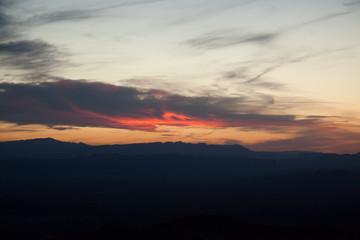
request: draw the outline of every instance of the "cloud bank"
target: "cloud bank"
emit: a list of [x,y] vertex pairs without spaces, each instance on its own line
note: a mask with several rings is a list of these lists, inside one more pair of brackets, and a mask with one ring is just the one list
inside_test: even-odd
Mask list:
[[[263,114],[257,110],[258,102],[248,101],[247,97],[192,97],[173,94],[160,90],[144,90],[128,87],[119,86],[97,82],[91,82],[76,80],[59,80],[52,82],[45,82],[29,84],[20,84],[4,83],[0,84],[0,121],[22,124],[40,124],[52,127],[63,126],[103,127],[153,131],[161,125],[172,126],[196,126],[212,128],[258,126],[309,126],[315,124],[319,119],[306,119],[298,120],[296,115],[271,115]],[[257,101],[266,101],[271,105],[272,99],[264,98]]]

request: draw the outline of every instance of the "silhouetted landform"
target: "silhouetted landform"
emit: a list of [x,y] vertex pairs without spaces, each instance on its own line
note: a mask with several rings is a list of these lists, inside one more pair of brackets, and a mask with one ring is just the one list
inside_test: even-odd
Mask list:
[[254,152],[237,145],[222,146],[218,145],[174,143],[159,143],[104,146],[91,146],[83,144],[61,142],[53,139],[29,140],[0,143],[0,239],[63,239],[67,240],[128,239],[359,239],[360,219],[360,154],[329,154],[306,152],[292,152],[278,153]]
[[83,238],[91,240],[114,239],[141,239],[166,240],[170,239],[175,240],[196,240],[200,239],[213,240],[219,240],[226,239],[230,240],[249,239],[253,240],[256,239],[308,239],[312,240],[325,239],[348,239],[357,236],[352,232],[325,226],[299,227],[290,227],[268,226],[243,222],[227,218],[209,215],[194,215],[175,220],[166,222],[153,226],[142,229],[135,229],[122,226],[113,226],[94,231],[84,236],[79,236],[79,239]]
[[[262,159],[268,159],[272,158],[277,159],[305,157],[308,158],[318,158],[324,154],[316,152],[298,151],[274,152],[255,152],[237,144],[233,145],[210,145],[203,143],[196,144],[179,142],[172,142],[160,143],[160,142],[136,144],[91,146],[83,143],[77,143],[63,142],[50,138],[24,140],[5,142],[0,142],[0,159],[25,158],[29,159],[50,158],[71,158],[79,156],[86,156],[96,154],[110,154],[133,155],[166,154],[177,154],[218,157],[242,157]],[[335,154],[333,156],[339,156]]]
[[181,154],[194,155],[217,156],[236,156],[236,157],[249,155],[252,152],[246,148],[239,145],[208,145],[203,143],[197,144],[192,144],[180,142],[172,143],[173,142],[162,143],[158,142],[139,144],[115,145],[92,146],[81,143],[75,143],[63,142],[50,138],[40,139],[24,140],[8,142],[0,142],[0,153],[3,158],[68,158],[85,155],[100,154],[120,154],[124,155],[155,154]]

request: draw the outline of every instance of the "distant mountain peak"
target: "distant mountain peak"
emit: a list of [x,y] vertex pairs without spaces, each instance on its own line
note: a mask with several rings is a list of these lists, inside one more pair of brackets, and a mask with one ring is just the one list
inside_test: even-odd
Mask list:
[[53,142],[51,143],[58,142],[63,142],[58,140],[57,140],[53,138],[47,137],[49,138],[37,138],[31,139],[19,140],[9,141],[5,143],[30,143],[34,142],[41,143],[48,143]]
[[24,141],[32,141],[47,142],[62,142],[53,138],[47,137],[49,138],[38,138],[26,140]]
[[47,143],[52,144],[50,143],[67,144],[76,144],[85,146],[86,145],[87,147],[87,144],[80,142],[79,143],[73,142],[66,142],[62,141],[49,137],[47,138],[38,138],[23,140],[15,141],[13,142],[17,142],[38,143],[42,143],[46,144]]

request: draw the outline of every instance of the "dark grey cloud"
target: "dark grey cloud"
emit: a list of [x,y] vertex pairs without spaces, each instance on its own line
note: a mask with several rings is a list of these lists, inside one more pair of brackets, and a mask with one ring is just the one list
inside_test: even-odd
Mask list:
[[65,54],[56,46],[41,40],[27,39],[22,33],[25,24],[16,19],[9,14],[11,8],[14,8],[19,1],[0,1],[0,64],[3,69],[9,69],[11,70],[16,69],[25,70],[28,72],[41,73],[46,73],[51,72],[52,69],[61,65],[64,61],[62,60]]
[[271,72],[280,66],[281,65],[276,65],[269,67],[265,69],[254,77],[251,78],[246,81],[246,83],[251,83],[258,82],[261,78],[262,77],[266,74],[270,73]]
[[70,130],[79,130],[79,128],[69,127],[71,126],[65,127],[60,126],[56,126],[54,127],[50,127],[53,129],[61,131]]
[[12,41],[0,43],[0,62],[3,66],[7,66],[11,68],[20,69],[30,70],[45,71],[61,63],[61,59],[60,61],[58,57],[62,55],[56,47],[46,42],[39,40],[22,40],[18,41]]
[[224,144],[227,145],[240,145],[243,143],[235,139],[224,139]]
[[[76,126],[105,127],[145,130],[155,130],[158,125],[224,127],[257,126],[308,126],[317,122],[310,119],[302,120],[297,120],[295,115],[273,115],[263,114],[251,108],[253,105],[255,109],[258,103],[243,97],[191,97],[173,94],[160,90],[142,90],[134,88],[118,86],[96,82],[62,80],[53,82],[43,82],[35,84],[16,84],[4,83],[0,84],[0,121],[22,124],[40,124],[52,127]],[[264,102],[270,100],[264,98]]]
[[17,29],[16,25],[14,23],[14,19],[10,16],[9,12],[9,8],[13,6],[17,1],[10,1],[0,0],[0,42],[3,41],[17,37],[20,34],[18,34],[16,29]]

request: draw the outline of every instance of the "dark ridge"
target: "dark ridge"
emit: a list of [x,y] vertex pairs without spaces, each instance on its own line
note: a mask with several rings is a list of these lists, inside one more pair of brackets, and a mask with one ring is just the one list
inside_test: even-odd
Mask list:
[[91,240],[104,239],[108,240],[117,239],[127,240],[146,239],[166,240],[189,239],[225,240],[254,239],[359,239],[360,213],[360,154],[327,154],[297,151],[280,153],[254,152],[237,145],[216,145],[179,143],[157,143],[101,146],[90,146],[85,144],[63,142],[52,139],[36,139],[31,140],[0,143],[0,240],[35,239]]
[[326,154],[317,152],[301,151],[269,152],[256,152],[252,151],[247,148],[240,145],[209,145],[205,143],[196,143],[198,144],[179,142],[169,142],[163,143],[159,142],[116,145],[105,145],[93,146],[82,143],[64,142],[56,140],[52,138],[41,138],[37,139],[24,140],[4,142],[0,142],[0,159],[56,159],[73,158],[81,156],[88,156],[96,154],[142,155],[163,154],[175,154],[201,156],[239,158],[264,159],[304,159],[308,160],[319,159],[336,160],[340,159],[347,160],[359,159],[360,153],[356,154]]
[[156,142],[152,143],[142,143],[134,144],[118,145],[114,145],[94,146],[97,152],[106,153],[131,154],[182,154],[191,155],[214,156],[248,156],[251,152],[250,150],[242,146],[238,145],[210,145],[203,143],[191,144],[193,143],[173,142],[167,142],[165,143]]
[[[203,143],[196,144],[180,142],[169,142],[163,143],[157,142],[120,145],[107,145],[93,146],[82,143],[64,142],[49,138],[41,138],[39,139],[24,140],[5,142],[0,142],[0,159],[14,159],[18,158],[25,159],[55,159],[72,158],[82,156],[87,156],[95,154],[109,154],[132,155],[170,154],[192,155],[199,156],[247,158],[260,159],[300,159],[298,158],[315,159],[319,158],[324,154],[315,152],[299,151],[273,152],[256,152],[252,151],[247,148],[240,145],[210,145]],[[325,157],[331,157],[328,153]],[[349,155],[351,157],[360,155]]]
[[24,140],[4,142],[0,142],[0,158],[7,159],[13,159],[20,158],[24,159],[47,158],[66,158],[78,156],[86,154],[91,154],[90,146],[83,143],[76,143],[64,142],[56,140],[52,138],[40,138],[36,139]]
[[195,144],[179,142],[172,143],[172,142],[161,143],[157,142],[151,143],[129,144],[123,145],[108,145],[92,146],[81,143],[75,143],[63,142],[50,138],[26,140],[4,142],[0,142],[0,158],[7,159],[13,159],[20,158],[24,159],[47,158],[54,158],[58,159],[63,158],[72,158],[86,155],[101,154],[120,154],[124,155],[155,154],[178,154],[193,155],[210,156],[233,157],[245,157],[251,155],[252,152],[248,149],[239,145],[208,145],[204,143]]

